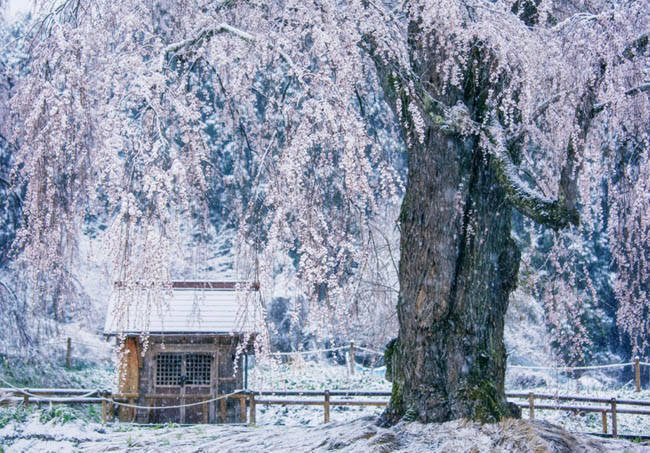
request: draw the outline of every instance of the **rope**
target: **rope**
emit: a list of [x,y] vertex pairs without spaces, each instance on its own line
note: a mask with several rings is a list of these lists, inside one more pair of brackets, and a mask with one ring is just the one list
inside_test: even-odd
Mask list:
[[[279,352],[272,353],[269,355],[278,356],[300,354],[304,355],[325,352],[331,352],[341,350],[347,350],[350,348],[346,346],[342,346],[338,347],[331,348],[321,349],[305,351],[301,351]],[[384,353],[379,351],[359,346],[355,345],[354,348],[360,350],[384,356]]]
[[275,356],[293,355],[297,354],[304,355],[319,353],[324,352],[331,352],[339,350],[348,349],[347,347],[334,347],[336,348],[316,349],[318,350],[302,351],[280,352],[271,353],[270,355]]
[[384,354],[384,352],[382,352],[375,350],[355,345],[354,348],[357,349],[371,353],[377,354],[383,356]]
[[[138,409],[154,410],[161,409],[173,409],[201,405],[212,402],[224,399],[237,394],[241,394],[244,390],[240,389],[234,391],[234,392],[211,399],[198,402],[178,405],[168,406],[142,406],[119,402],[109,398],[102,398],[102,400],[112,403],[119,406]],[[190,394],[185,396],[191,396]]]
[[584,370],[599,369],[610,368],[614,368],[634,365],[634,362],[629,362],[626,363],[602,365],[588,366],[570,367],[562,366],[564,367],[550,366],[536,366],[514,365],[509,366],[508,368],[525,369],[551,370],[562,370],[567,371]]
[[71,397],[45,397],[47,396],[33,394],[24,389],[19,388],[13,385],[9,382],[2,378],[0,378],[0,382],[1,381],[8,386],[21,394],[47,401],[54,402],[64,402],[68,400],[73,400],[86,398],[98,393],[100,393],[100,391],[96,389],[89,392],[85,394]]
[[639,362],[639,365],[650,366],[650,362]]

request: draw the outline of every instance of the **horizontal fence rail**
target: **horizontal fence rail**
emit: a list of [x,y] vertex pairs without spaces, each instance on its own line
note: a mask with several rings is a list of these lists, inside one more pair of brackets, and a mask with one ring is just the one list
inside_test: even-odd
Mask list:
[[[323,391],[305,390],[278,391],[274,390],[239,390],[229,394],[219,395],[208,400],[172,406],[141,406],[125,403],[138,399],[139,393],[114,394],[105,390],[89,389],[26,388],[6,387],[0,389],[0,405],[31,404],[102,404],[102,413],[103,421],[113,420],[115,407],[120,406],[151,410],[160,410],[172,407],[185,407],[220,400],[224,403],[227,398],[238,398],[242,403],[242,421],[246,421],[246,409],[248,409],[248,422],[255,425],[257,405],[288,405],[323,406],[323,421],[329,423],[331,406],[387,406],[391,392],[385,391],[327,390]],[[590,412],[601,413],[602,433],[591,433],[618,437],[618,414],[626,414],[650,416],[650,400],[638,400],[565,395],[539,394],[527,392],[507,392],[506,396],[510,399],[528,400],[514,403],[523,410],[527,409],[529,419],[535,420],[535,410],[567,411],[577,413],[585,413]],[[624,437],[648,438],[648,434],[638,435],[629,434]],[[185,395],[195,401],[192,396],[205,398],[209,395]],[[379,400],[365,399],[368,397],[381,397],[386,398]],[[155,399],[157,395],[144,395],[148,398]],[[162,395],[166,397],[180,395]]]
[[109,393],[111,392],[94,389],[70,389],[50,388],[22,389],[14,387],[9,388],[0,388],[0,394],[19,392],[35,395],[60,396],[71,396],[88,395],[88,396],[101,394],[102,392]]

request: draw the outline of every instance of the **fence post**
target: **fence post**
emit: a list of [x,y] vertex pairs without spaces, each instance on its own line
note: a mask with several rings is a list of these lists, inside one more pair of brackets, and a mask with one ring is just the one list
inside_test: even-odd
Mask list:
[[529,393],[529,398],[528,396],[529,402],[529,418],[530,420],[534,420],[534,395],[533,393]]
[[349,352],[349,364],[350,374],[354,376],[354,366],[355,362],[354,349],[354,341],[350,341]]
[[617,413],[616,402],[616,398],[612,398],[611,401],[612,422],[612,435],[613,437],[617,437]]
[[29,395],[27,393],[23,393],[23,403],[26,408],[29,402]]
[[607,434],[607,412],[608,411],[604,410],[602,412],[602,422],[603,434]]
[[104,398],[102,401],[102,423],[105,424],[106,424],[107,418],[107,402]]
[[250,402],[250,407],[249,424],[251,425],[255,425],[256,419],[256,409],[255,396],[253,391],[252,390],[249,394]]
[[71,338],[69,337],[67,338],[66,347],[66,369],[70,369],[71,363]]
[[246,400],[245,396],[240,396],[239,401],[240,399],[240,423],[246,423]]
[[220,413],[221,423],[226,423],[227,411],[226,412],[227,406],[227,398],[223,397],[220,401]]
[[641,390],[640,368],[639,360],[639,356],[635,356],[635,374],[636,388],[636,392],[640,392]]
[[329,423],[330,419],[330,393],[327,389],[324,393],[324,400],[325,398],[324,405],[324,423]]

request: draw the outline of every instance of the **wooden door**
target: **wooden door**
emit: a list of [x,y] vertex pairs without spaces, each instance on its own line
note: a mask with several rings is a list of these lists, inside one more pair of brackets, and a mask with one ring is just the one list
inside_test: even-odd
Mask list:
[[186,353],[183,357],[183,375],[185,379],[183,387],[183,398],[186,404],[194,404],[194,405],[186,407],[181,416],[184,423],[208,423],[210,420],[210,405],[214,403],[196,404],[214,397],[211,391],[212,385],[212,368],[215,362],[213,354],[205,353]]
[[211,403],[196,404],[213,397],[213,379],[214,355],[209,352],[158,352],[155,357],[154,392],[152,396],[158,406],[182,406],[177,408],[154,410],[151,422],[158,423],[174,422],[179,423],[207,423],[212,421],[211,412]]

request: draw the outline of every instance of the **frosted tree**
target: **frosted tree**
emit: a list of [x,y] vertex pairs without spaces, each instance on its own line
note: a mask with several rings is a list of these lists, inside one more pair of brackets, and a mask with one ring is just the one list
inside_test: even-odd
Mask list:
[[[30,35],[31,66],[11,104],[15,115],[13,139],[20,146],[19,165],[29,184],[25,201],[26,224],[19,238],[23,258],[32,266],[35,283],[64,273],[78,233],[79,220],[90,209],[108,206],[112,221],[105,238],[112,252],[115,278],[126,283],[148,281],[151,289],[164,287],[182,219],[206,210],[206,191],[211,177],[209,129],[238,138],[238,174],[252,182],[252,194],[240,200],[239,224],[242,249],[256,251],[255,271],[264,285],[281,255],[295,257],[300,278],[313,299],[315,325],[346,313],[346,277],[367,255],[370,224],[382,207],[395,201],[400,183],[369,129],[362,100],[380,89],[391,108],[407,147],[408,175],[400,216],[399,337],[390,349],[394,393],[384,419],[390,423],[407,414],[427,422],[463,417],[494,421],[513,413],[504,396],[505,352],[502,327],[510,293],[516,285],[520,255],[510,236],[511,209],[553,229],[578,228],[580,205],[601,197],[602,181],[611,169],[624,175],[607,179],[609,212],[616,213],[609,232],[621,280],[632,282],[631,291],[620,285],[621,319],[632,333],[647,326],[648,191],[648,28],[647,2],[585,2],[446,0],[412,0],[398,8],[372,1],[182,2],[67,1],[38,3],[39,18]],[[601,214],[587,212],[583,224]]]

